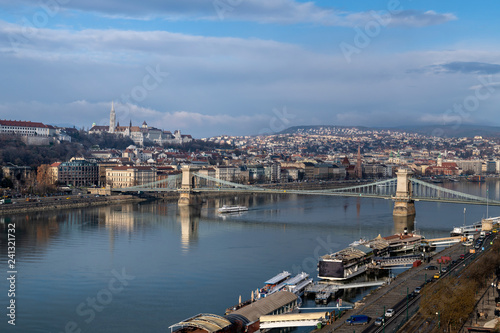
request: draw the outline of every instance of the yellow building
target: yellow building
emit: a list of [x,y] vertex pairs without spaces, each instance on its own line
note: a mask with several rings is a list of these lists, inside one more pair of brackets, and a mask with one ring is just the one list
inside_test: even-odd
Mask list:
[[119,167],[106,168],[106,185],[115,188],[120,188],[136,186],[145,184],[153,182],[157,180],[156,171],[155,167],[143,166],[117,166]]

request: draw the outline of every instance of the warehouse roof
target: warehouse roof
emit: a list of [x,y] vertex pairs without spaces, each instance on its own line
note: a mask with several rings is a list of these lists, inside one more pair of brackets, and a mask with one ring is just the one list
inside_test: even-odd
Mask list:
[[177,326],[198,328],[206,331],[210,333],[213,333],[223,329],[232,324],[228,320],[220,316],[212,314],[199,314],[195,316],[187,319],[169,327],[172,328]]
[[242,308],[231,313],[241,315],[245,317],[251,322],[257,321],[262,315],[267,315],[280,308],[292,302],[296,301],[298,297],[293,293],[286,291],[280,291],[261,299]]

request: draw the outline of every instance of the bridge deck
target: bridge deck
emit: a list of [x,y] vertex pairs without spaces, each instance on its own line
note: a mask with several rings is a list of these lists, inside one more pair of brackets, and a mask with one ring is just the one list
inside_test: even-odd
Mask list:
[[[173,186],[179,186],[175,178],[158,181],[148,184],[141,185],[128,188],[120,188],[112,189],[112,191],[123,192],[131,191],[136,192],[179,192],[186,193],[186,191],[197,193],[209,192],[230,193],[259,193],[282,194],[319,195],[394,199],[396,194],[396,190],[397,178],[390,179],[371,183],[340,188],[321,190],[272,189],[249,185],[235,183],[196,173],[191,173],[192,178],[204,179],[205,183],[213,185],[209,187],[194,187],[191,183],[187,184],[183,183],[180,189]],[[488,204],[494,206],[500,206],[500,201],[477,196],[455,191],[416,179],[411,179],[412,187],[411,185],[412,192],[408,193],[408,197],[416,201],[425,201],[449,203],[477,204],[482,205]]]

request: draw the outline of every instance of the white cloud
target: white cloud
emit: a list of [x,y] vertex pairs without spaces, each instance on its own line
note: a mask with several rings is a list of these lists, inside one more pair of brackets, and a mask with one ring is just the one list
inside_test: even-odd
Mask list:
[[15,52],[18,57],[37,58],[56,61],[63,58],[79,61],[87,59],[92,59],[99,62],[123,62],[134,63],[152,55],[164,57],[180,57],[206,59],[217,57],[226,61],[235,56],[268,56],[285,49],[289,52],[293,52],[298,49],[294,45],[259,39],[247,39],[228,37],[212,37],[198,36],[162,31],[133,31],[110,29],[105,30],[91,29],[85,29],[80,31],[47,29],[35,29],[27,31],[22,25],[8,23],[0,20],[0,50],[5,53]]
[[[351,12],[338,10],[330,7],[320,7],[314,1],[302,2],[291,0],[236,0],[232,1],[222,0],[144,0],[140,2],[135,1],[111,0],[104,1],[92,0],[72,0],[57,7],[56,13],[69,9],[102,14],[108,18],[120,18],[145,20],[158,18],[168,20],[198,20],[221,21],[227,20],[236,21],[245,21],[269,24],[287,24],[308,23],[329,26],[351,26],[362,25],[374,20],[372,12]],[[395,26],[418,27],[441,24],[457,19],[455,15],[450,13],[441,14],[431,10],[426,11],[410,10],[399,10],[396,15],[391,15],[391,25]],[[29,0],[20,0],[15,3],[22,3],[42,12],[43,8]],[[0,6],[9,7],[15,6],[8,0],[0,0]]]
[[[426,123],[439,117],[456,102],[461,103],[470,93],[470,87],[479,84],[474,73],[459,71],[452,74],[437,74],[431,71],[408,71],[446,63],[463,62],[495,63],[500,55],[500,51],[483,49],[477,50],[464,49],[437,51],[379,54],[363,50],[350,66],[339,53],[330,54],[311,51],[297,45],[257,39],[195,36],[161,31],[132,31],[88,29],[80,31],[41,29],[15,53],[5,41],[9,32],[21,30],[18,25],[0,22],[0,70],[5,83],[0,93],[0,118],[8,119],[19,118],[55,123],[72,123],[80,127],[108,123],[111,99],[115,101],[120,124],[128,124],[131,118],[135,125],[145,120],[151,125],[171,130],[178,128],[197,137],[222,133],[237,134],[255,134],[272,127],[273,109],[286,105],[296,117],[288,126],[301,124],[322,123],[345,125],[360,125],[393,126],[408,123]],[[131,108],[120,109],[127,103],[121,96],[131,95],[137,87],[144,87],[148,66],[153,69],[158,65],[168,75],[141,100],[131,98]],[[470,120],[497,119],[493,97],[472,115]]]
[[391,17],[390,26],[418,27],[422,27],[443,24],[450,21],[457,20],[457,18],[454,14],[450,13],[446,13],[442,14],[431,10],[425,12],[414,10],[401,10],[396,14]]

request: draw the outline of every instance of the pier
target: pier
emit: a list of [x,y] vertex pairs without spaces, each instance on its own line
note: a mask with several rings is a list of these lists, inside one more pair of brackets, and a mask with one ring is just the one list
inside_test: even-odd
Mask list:
[[458,243],[464,240],[462,236],[457,236],[455,237],[449,237],[441,238],[429,239],[424,242],[428,243],[431,247],[440,247],[454,245],[452,244]]
[[386,269],[400,267],[406,267],[415,263],[415,261],[423,259],[423,255],[408,255],[410,256],[387,257],[378,257],[373,260],[378,264],[370,264],[367,266],[371,269]]
[[341,289],[348,289],[363,288],[383,285],[387,281],[370,281],[366,282],[354,283],[346,284],[342,284],[324,283],[318,282],[310,285],[305,289],[304,294],[305,297],[314,296],[315,298],[315,302],[319,304],[328,304],[331,299],[335,298]]
[[260,329],[284,328],[285,327],[300,327],[311,326],[316,327],[318,323],[326,323],[329,319],[329,312],[314,312],[312,313],[298,313],[278,315],[268,315],[260,317]]
[[[346,324],[345,320],[351,315],[361,314],[369,316],[371,320],[368,328],[364,326],[361,330],[355,329],[355,332],[367,331],[382,331],[382,328],[377,328],[373,327],[373,319],[382,315],[386,309],[394,308],[398,314],[402,313],[404,318],[387,318],[386,326],[397,319],[398,325],[406,316],[406,305],[408,304],[414,310],[408,311],[410,317],[418,306],[418,302],[413,307],[413,303],[420,301],[417,293],[407,304],[406,297],[412,293],[416,287],[421,287],[433,276],[434,272],[425,269],[426,265],[420,265],[407,270],[400,274],[388,284],[383,286],[364,298],[364,299],[356,303],[356,307],[341,317],[341,319],[321,329],[318,333],[328,333],[332,332],[349,333],[353,333],[353,327]],[[441,256],[448,256],[460,263],[460,255],[464,254],[463,246],[456,244],[453,246],[445,249],[438,254]],[[429,265],[439,265],[438,261],[438,255],[435,255]],[[467,254],[463,263],[470,262],[469,257],[472,254]],[[460,270],[463,264],[457,264],[452,267]],[[446,273],[442,273],[442,278],[451,272]]]

